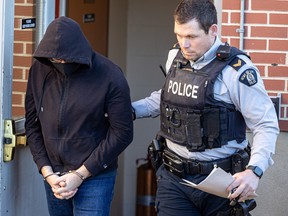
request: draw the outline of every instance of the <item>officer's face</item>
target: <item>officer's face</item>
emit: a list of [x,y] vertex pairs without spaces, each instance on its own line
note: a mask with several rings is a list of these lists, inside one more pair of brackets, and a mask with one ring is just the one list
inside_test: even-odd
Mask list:
[[217,34],[217,25],[212,25],[209,30],[208,34],[205,33],[203,29],[201,29],[197,21],[193,20],[190,21],[184,24],[178,24],[176,21],[174,24],[174,31],[177,37],[178,42],[181,48],[182,52],[186,59],[190,60],[195,61],[201,57],[206,51],[208,51],[213,44],[215,40],[215,38]]

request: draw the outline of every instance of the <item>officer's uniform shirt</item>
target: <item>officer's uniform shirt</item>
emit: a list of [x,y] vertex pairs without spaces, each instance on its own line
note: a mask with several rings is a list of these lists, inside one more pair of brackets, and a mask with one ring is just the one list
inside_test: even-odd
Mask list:
[[[214,96],[216,100],[223,101],[227,103],[234,104],[237,110],[241,112],[245,120],[247,127],[253,132],[253,140],[251,156],[249,164],[260,167],[264,172],[273,162],[271,157],[275,150],[275,145],[277,136],[279,132],[278,121],[273,104],[266,91],[262,80],[257,69],[248,57],[243,55],[238,55],[238,59],[234,62],[232,66],[226,66],[215,82],[214,89]],[[166,139],[167,146],[177,154],[185,158],[194,159],[201,161],[208,161],[231,156],[234,153],[239,149],[243,149],[248,145],[247,139],[240,144],[234,140],[225,145],[220,148],[207,149],[203,152],[189,152],[185,146],[181,146]],[[132,103],[137,118],[156,117],[160,114],[160,98],[161,90],[154,92],[148,97]],[[191,67],[195,69],[200,69],[211,62],[215,58],[217,48],[222,44],[218,36],[213,46],[199,59],[195,62],[190,61]],[[173,49],[169,52],[165,70],[168,71],[178,51],[177,49]]]

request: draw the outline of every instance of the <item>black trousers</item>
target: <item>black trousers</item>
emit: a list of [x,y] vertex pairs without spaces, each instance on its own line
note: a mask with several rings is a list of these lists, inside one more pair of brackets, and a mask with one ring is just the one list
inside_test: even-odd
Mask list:
[[[166,170],[163,165],[157,170],[157,186],[156,203],[155,203],[158,216],[216,216],[220,212],[228,212],[230,208],[229,204],[230,200],[213,195],[191,187],[180,184],[181,178],[178,177]],[[201,175],[200,174],[188,176],[186,179],[193,182],[197,184],[199,183],[207,177],[207,175]]]

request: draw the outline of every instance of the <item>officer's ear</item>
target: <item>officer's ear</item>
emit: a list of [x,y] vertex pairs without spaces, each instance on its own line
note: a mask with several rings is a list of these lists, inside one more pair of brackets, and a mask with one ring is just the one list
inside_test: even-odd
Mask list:
[[217,36],[218,28],[217,24],[212,24],[209,29],[209,35],[213,36],[213,37]]

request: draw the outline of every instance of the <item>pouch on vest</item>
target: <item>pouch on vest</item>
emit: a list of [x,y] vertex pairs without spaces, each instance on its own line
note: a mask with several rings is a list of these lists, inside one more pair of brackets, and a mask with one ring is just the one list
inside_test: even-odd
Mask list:
[[186,123],[186,130],[187,144],[186,146],[189,151],[203,151],[205,150],[205,146],[202,142],[201,119],[201,114],[195,113],[189,113],[187,114]]
[[219,109],[217,108],[213,108],[205,110],[204,109],[203,122],[203,134],[207,141],[207,147],[211,149],[212,148],[213,148],[214,141],[219,135],[220,128],[219,123],[220,125],[219,119],[220,121]]

